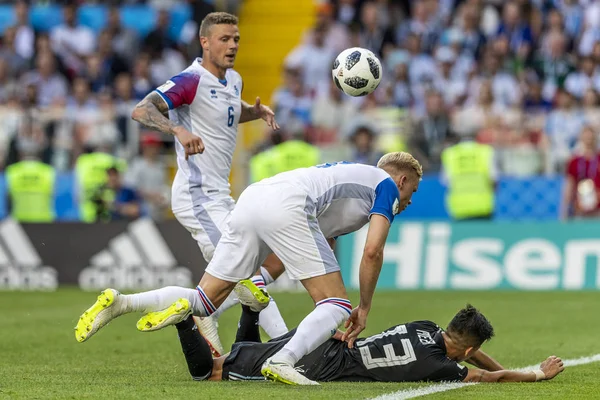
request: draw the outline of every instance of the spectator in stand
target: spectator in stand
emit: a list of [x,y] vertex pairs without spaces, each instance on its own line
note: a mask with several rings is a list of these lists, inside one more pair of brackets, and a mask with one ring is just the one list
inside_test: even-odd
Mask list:
[[17,28],[15,27],[10,27],[5,30],[2,39],[2,46],[0,49],[0,58],[6,60],[10,68],[10,72],[11,76],[15,76],[21,73],[28,65],[27,60],[20,56],[15,47],[15,39]]
[[475,98],[474,94],[479,93],[479,86],[483,80],[490,80],[495,105],[500,108],[506,108],[518,104],[521,99],[520,91],[518,83],[514,76],[502,70],[501,69],[501,59],[490,49],[483,56],[483,66],[480,76],[472,80],[470,89],[471,97],[471,103]]
[[585,93],[583,97],[581,105],[584,113],[585,117],[586,124],[590,126],[595,132],[600,132],[600,104],[598,94],[599,93],[590,88]]
[[63,17],[64,23],[52,29],[50,37],[53,51],[59,56],[71,75],[76,75],[82,73],[85,68],[85,57],[89,56],[94,50],[96,43],[94,33],[88,28],[77,23],[77,15],[78,7],[74,2],[63,6]]
[[494,124],[494,121],[500,118],[505,109],[496,102],[495,102],[490,81],[482,81],[479,87],[479,95],[475,103],[459,110],[453,114],[452,121],[452,131],[460,135],[464,135],[475,136],[484,129],[489,128]]
[[133,67],[132,76],[134,95],[135,98],[139,100],[143,99],[158,83],[152,79],[150,68],[150,55],[147,53],[140,53],[135,62]]
[[585,125],[585,116],[582,110],[576,106],[575,100],[571,94],[565,90],[560,90],[557,96],[557,109],[551,112],[547,119],[545,128],[543,145],[549,152],[549,163],[548,168],[550,172],[557,172],[563,169],[565,163],[570,156],[574,148],[580,133]]
[[107,222],[106,221],[127,219],[132,220],[142,216],[142,201],[136,191],[124,185],[122,181],[121,174],[118,168],[114,167],[110,167],[107,171],[107,183],[100,188],[93,197],[93,201],[97,204],[97,220]]
[[505,36],[509,41],[511,51],[521,59],[526,59],[529,55],[532,49],[533,43],[531,28],[527,22],[523,17],[521,7],[519,3],[515,1],[509,1],[504,4],[503,11],[502,22],[499,27],[497,35],[500,36]]
[[317,36],[321,34],[316,31],[321,31],[324,36],[324,47],[336,56],[345,49],[350,47],[349,32],[347,27],[342,23],[337,22],[333,18],[333,6],[328,3],[322,3],[317,6],[316,21],[314,27],[309,30],[306,34],[303,41],[305,45],[315,44],[316,35]]
[[7,61],[1,58],[0,59],[0,104],[4,104],[8,102],[10,98],[15,98],[19,95],[18,90],[19,88],[15,79],[13,75],[10,74],[10,70]]
[[99,60],[101,67],[101,74],[97,78],[100,82],[97,83],[98,86],[97,91],[107,88],[112,85],[116,75],[128,71],[129,66],[124,58],[123,58],[113,50],[113,38],[109,30],[103,30],[98,37],[98,42],[97,51],[95,55]]
[[564,33],[555,32],[547,35],[548,48],[546,53],[542,51],[537,53],[534,58],[531,66],[541,78],[543,82],[543,96],[545,100],[551,101],[555,96],[557,89],[564,87],[564,83],[568,75],[575,70],[574,64],[571,57],[566,51],[567,42]]
[[311,114],[312,100],[310,96],[306,91],[302,79],[302,74],[301,69],[286,67],[284,74],[284,85],[275,91],[272,101],[272,106],[279,122],[280,126],[290,125],[296,121],[300,122],[306,127],[310,125],[311,121]]
[[376,143],[377,133],[374,127],[367,125],[360,125],[355,128],[349,139],[352,146],[350,161],[370,165],[376,166],[378,161],[384,154],[376,148]]
[[429,91],[426,96],[426,113],[424,117],[415,124],[409,144],[411,152],[423,167],[424,171],[429,171],[438,172],[441,166],[441,154],[450,132],[450,119],[446,109],[442,95],[438,92],[434,91]]
[[68,93],[68,84],[64,77],[56,72],[54,57],[51,53],[39,53],[36,57],[36,70],[28,72],[21,78],[21,86],[35,86],[37,95],[37,105],[43,108],[59,103],[64,103]]
[[121,17],[119,8],[115,6],[110,6],[108,13],[107,25],[105,29],[110,35],[112,39],[112,48],[118,56],[126,60],[128,64],[133,64],[139,49],[139,39],[135,31],[128,29],[121,24]]
[[142,155],[135,158],[130,165],[125,176],[125,181],[127,186],[135,190],[144,200],[148,209],[148,213],[154,220],[159,221],[164,219],[166,211],[169,205],[169,187],[167,186],[166,165],[161,159],[161,149],[163,145],[159,134],[149,132],[142,135]]
[[312,106],[311,117],[312,124],[311,143],[320,144],[329,144],[334,143],[339,140],[338,131],[344,130],[347,123],[356,115],[357,109],[356,105],[345,96],[342,91],[338,89],[331,78],[328,85],[328,91],[320,94],[316,98]]
[[438,64],[439,75],[437,77],[434,85],[437,91],[442,93],[446,106],[450,108],[461,105],[465,101],[467,92],[467,85],[465,81],[459,77],[452,77],[452,71],[456,60],[456,56],[452,48],[444,46],[437,49],[435,53],[435,58]]
[[311,42],[296,47],[286,58],[285,63],[288,67],[297,68],[302,70],[302,81],[304,82],[305,88],[312,97],[320,90],[327,87],[328,83],[332,81],[331,72],[331,67],[337,54],[327,47],[325,42],[327,30],[326,25],[319,25],[313,29]]
[[14,4],[14,9],[16,21],[15,28],[16,28],[15,45],[16,52],[25,60],[30,61],[34,55],[35,33],[29,22],[29,8],[27,2],[24,0],[17,0]]
[[596,90],[600,89],[600,76],[596,64],[591,56],[581,56],[578,69],[567,76],[565,83],[565,89],[578,100],[582,99],[585,92],[589,87]]
[[563,188],[563,201],[561,205],[560,217],[564,220],[570,218],[595,218],[600,217],[600,154],[598,150],[598,134],[591,127],[587,126],[582,131],[579,139],[580,149],[567,161],[565,184]]
[[158,12],[156,23],[154,29],[145,37],[143,42],[145,50],[151,53],[160,54],[164,48],[170,47],[174,47],[175,43],[171,39],[169,35],[170,16],[167,8],[161,8]]
[[394,36],[390,29],[386,29],[381,27],[378,15],[378,7],[376,3],[371,1],[369,1],[365,3],[364,2],[361,13],[361,29],[359,34],[361,47],[369,49],[381,57],[394,46],[395,42]]
[[434,83],[439,74],[436,63],[430,54],[421,52],[420,37],[414,34],[410,34],[405,41],[404,45],[410,56],[410,61],[408,67],[410,86],[413,102],[413,111],[420,115],[424,112],[425,106],[425,93],[434,87]]

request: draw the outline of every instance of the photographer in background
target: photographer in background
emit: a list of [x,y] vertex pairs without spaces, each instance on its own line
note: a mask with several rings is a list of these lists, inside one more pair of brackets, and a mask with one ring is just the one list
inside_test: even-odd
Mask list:
[[116,167],[110,167],[107,171],[107,183],[99,188],[91,200],[96,204],[97,216],[97,220],[105,222],[116,220],[127,219],[132,220],[141,216],[142,212],[141,199],[135,190],[123,185],[120,172]]

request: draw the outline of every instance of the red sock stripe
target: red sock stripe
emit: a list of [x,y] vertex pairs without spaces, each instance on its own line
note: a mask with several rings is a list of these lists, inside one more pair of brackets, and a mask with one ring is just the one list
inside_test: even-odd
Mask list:
[[349,313],[349,315],[352,311],[352,306],[349,300],[347,300],[339,298],[328,298],[316,303],[316,307],[317,306],[324,304],[330,304],[335,305],[343,309]]
[[259,288],[265,288],[266,286],[264,279],[261,277],[255,277],[251,278],[251,280],[254,284],[256,286]]
[[216,310],[216,309],[212,303],[205,294],[200,286],[197,286],[197,290],[199,294],[202,303],[208,316],[212,315]]

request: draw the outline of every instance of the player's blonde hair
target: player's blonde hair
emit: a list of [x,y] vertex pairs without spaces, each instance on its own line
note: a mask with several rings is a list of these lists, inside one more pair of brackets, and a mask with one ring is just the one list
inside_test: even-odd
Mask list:
[[224,12],[214,12],[206,15],[206,16],[202,21],[199,30],[199,37],[208,37],[210,28],[214,25],[223,25],[221,24],[230,25],[238,25],[238,18],[234,15]]
[[410,171],[414,173],[419,180],[422,178],[423,170],[421,165],[410,153],[404,152],[391,152],[393,153],[388,153],[381,157],[377,164],[377,167],[396,173],[402,171]]

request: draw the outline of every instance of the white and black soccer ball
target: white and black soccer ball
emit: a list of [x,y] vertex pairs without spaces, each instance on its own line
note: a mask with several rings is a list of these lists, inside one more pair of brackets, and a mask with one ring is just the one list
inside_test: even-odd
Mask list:
[[346,94],[354,97],[367,95],[373,92],[378,86],[381,80],[382,74],[382,69],[380,60],[370,50],[357,47],[343,50],[337,57],[334,62],[332,72],[332,76],[336,86]]

